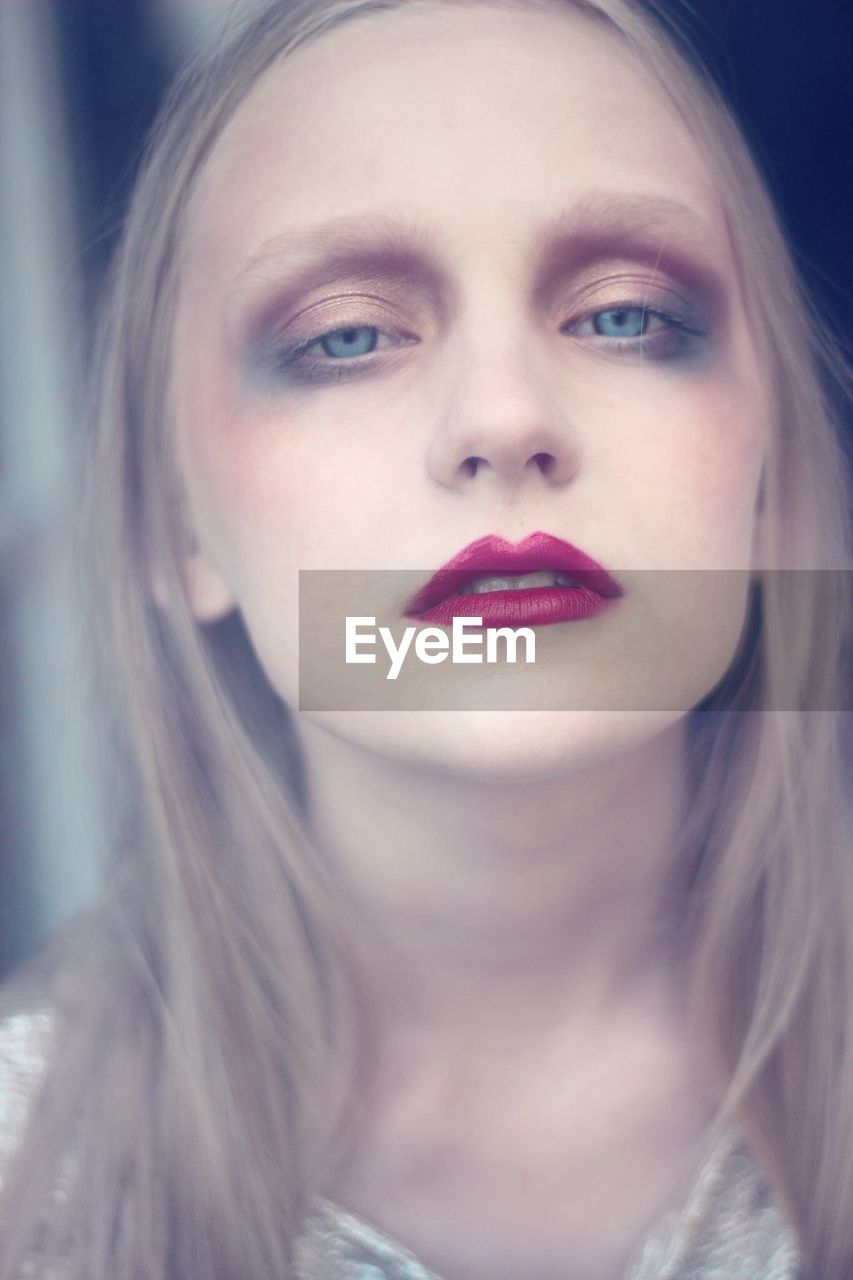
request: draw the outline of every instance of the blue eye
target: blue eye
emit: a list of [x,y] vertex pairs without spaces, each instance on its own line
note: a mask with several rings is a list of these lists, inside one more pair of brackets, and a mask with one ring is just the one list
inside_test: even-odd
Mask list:
[[597,313],[593,318],[593,323],[596,332],[602,336],[611,337],[636,337],[643,333],[647,330],[650,313],[639,307],[627,307],[625,308],[615,308]]
[[375,363],[369,359],[362,363],[361,357],[369,357],[376,353],[380,338],[389,338],[392,346],[405,345],[412,340],[405,335],[388,333],[377,326],[364,323],[347,325],[317,335],[294,346],[279,349],[276,343],[268,356],[274,375],[292,383],[332,383],[357,374]]
[[593,312],[569,331],[581,338],[601,338],[606,340],[593,345],[606,352],[624,355],[636,354],[646,358],[664,360],[693,353],[701,340],[708,337],[708,331],[700,325],[641,304],[628,303]]
[[[357,356],[368,354],[374,350],[376,346],[378,331],[375,326],[359,325],[331,331],[318,339],[317,343],[326,354],[333,358]],[[363,335],[368,335],[366,342]]]
[[[283,348],[274,337],[262,351],[262,362],[276,379],[295,384],[332,384],[376,369],[380,338],[394,350],[418,341],[417,337],[387,331],[369,323],[353,323],[336,328]],[[638,303],[628,302],[594,312],[564,328],[563,332],[585,340],[592,339],[592,348],[624,357],[635,355],[645,359],[663,361],[693,354],[708,332],[696,323]]]

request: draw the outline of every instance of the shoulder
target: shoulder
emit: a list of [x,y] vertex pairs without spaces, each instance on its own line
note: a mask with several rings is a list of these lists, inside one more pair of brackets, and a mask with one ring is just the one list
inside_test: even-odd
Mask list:
[[47,1070],[54,1023],[50,1013],[45,1007],[30,1011],[9,1014],[0,1019],[0,1186],[8,1162],[23,1133],[36,1094]]

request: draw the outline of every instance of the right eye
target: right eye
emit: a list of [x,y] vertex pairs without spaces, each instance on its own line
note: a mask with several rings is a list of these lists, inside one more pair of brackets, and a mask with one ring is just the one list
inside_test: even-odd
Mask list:
[[[366,325],[359,325],[330,331],[314,341],[309,346],[319,346],[324,353],[333,358],[347,358],[369,354],[375,349],[379,331],[376,326]],[[303,351],[310,348],[302,347]]]
[[[377,351],[380,338],[385,337],[394,342],[407,344],[413,340],[403,335],[392,334],[374,325],[356,322],[317,334],[293,346],[285,347],[276,353],[274,360],[276,374],[288,381],[299,383],[336,382],[359,374],[375,366],[376,360],[371,358]],[[326,359],[307,354],[316,348],[324,354]]]

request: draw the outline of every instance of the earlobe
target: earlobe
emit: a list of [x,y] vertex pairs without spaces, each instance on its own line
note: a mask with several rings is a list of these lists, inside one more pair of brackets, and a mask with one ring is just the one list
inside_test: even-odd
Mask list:
[[[177,561],[182,585],[192,616],[199,622],[214,622],[224,617],[236,607],[237,602],[229,585],[213,559],[200,544],[194,521],[190,517],[186,491],[180,486],[177,499]],[[162,565],[155,561],[151,569],[151,592],[158,605],[168,614],[170,608],[170,595]]]
[[233,593],[221,573],[202,550],[196,550],[184,556],[182,570],[188,598],[193,615],[198,622],[211,622],[221,619],[237,606]]
[[[196,549],[184,554],[181,559],[181,573],[189,606],[194,618],[200,622],[212,622],[223,618],[236,607],[237,603],[232,591],[219,571],[202,550]],[[157,603],[166,613],[169,609],[169,595],[165,578],[159,566],[154,566],[151,573],[151,592]]]

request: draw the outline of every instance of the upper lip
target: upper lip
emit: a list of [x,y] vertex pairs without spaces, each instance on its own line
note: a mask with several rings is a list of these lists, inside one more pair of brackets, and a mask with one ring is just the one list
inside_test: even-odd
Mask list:
[[514,576],[548,569],[569,574],[579,582],[606,597],[622,595],[621,588],[608,572],[592,558],[570,543],[537,530],[515,546],[499,536],[488,535],[469,544],[439,568],[409,602],[405,611],[410,614],[425,611],[484,575]]

